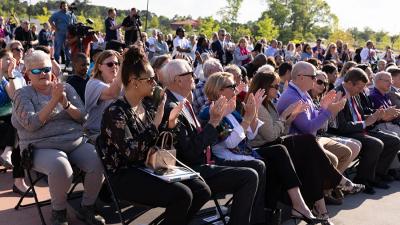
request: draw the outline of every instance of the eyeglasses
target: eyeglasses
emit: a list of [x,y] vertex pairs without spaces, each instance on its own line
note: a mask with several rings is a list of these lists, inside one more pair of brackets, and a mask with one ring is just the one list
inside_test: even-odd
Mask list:
[[154,83],[155,79],[155,76],[151,76],[153,77],[141,78],[135,79],[141,81],[145,81],[149,84],[150,84]]
[[44,67],[42,68],[38,68],[30,70],[32,74],[37,75],[41,74],[42,73],[48,73],[50,72],[52,68],[50,67]]
[[191,75],[192,77],[196,77],[194,76],[194,72],[192,71],[188,71],[190,72],[186,72],[181,74],[175,75],[178,76],[184,76]]
[[225,86],[221,89],[231,88],[229,89],[236,90],[237,84],[233,84]]
[[21,52],[25,50],[22,48],[13,48],[12,51],[16,51]]
[[279,84],[274,84],[276,85],[270,85],[270,88],[273,88],[277,90],[279,89]]
[[309,77],[313,80],[317,79],[316,78],[316,75],[311,75],[303,74],[303,76]]
[[107,62],[109,63],[104,63],[101,65],[105,65],[110,68],[114,66],[115,64],[115,66],[119,66],[121,64],[118,62]]
[[318,80],[315,82],[319,85],[322,85],[327,86],[328,83],[322,80]]

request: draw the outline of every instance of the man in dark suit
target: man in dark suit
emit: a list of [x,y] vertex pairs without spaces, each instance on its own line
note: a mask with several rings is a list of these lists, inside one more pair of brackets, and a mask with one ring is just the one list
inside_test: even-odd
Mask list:
[[388,72],[391,74],[392,78],[392,84],[390,90],[390,92],[388,93],[390,100],[396,107],[396,108],[400,108],[400,69],[396,67],[397,68],[392,68],[388,69]]
[[223,66],[224,66],[230,63],[233,59],[233,55],[231,51],[229,49],[228,43],[225,41],[226,31],[225,29],[220,29],[218,32],[218,40],[214,41],[211,45],[211,47],[212,51],[216,54],[216,58],[218,58]]
[[[224,116],[227,100],[222,98],[215,102],[210,109],[210,121],[202,128],[195,116],[190,103],[192,97],[191,92],[194,87],[194,82],[192,69],[186,61],[179,59],[174,59],[164,66],[163,76],[163,81],[167,88],[166,94],[167,96],[163,121],[165,127],[175,127],[176,140],[177,158],[184,163],[198,172],[205,180],[213,194],[224,193],[234,193],[234,197],[229,223],[232,225],[246,225],[250,224],[250,216],[252,213],[252,207],[258,183],[258,176],[256,171],[250,168],[238,167],[227,167],[212,165],[209,146],[217,141],[217,132],[216,127]],[[181,110],[179,115],[175,121],[169,121],[170,113],[177,113],[176,107]],[[174,115],[170,118],[176,118]]]
[[367,115],[362,107],[359,95],[363,90],[368,81],[368,78],[365,72],[357,67],[346,74],[343,84],[339,86],[336,90],[345,93],[349,96],[346,104],[343,110],[339,112],[337,116],[338,127],[334,132],[339,135],[357,139],[362,143],[362,148],[360,154],[360,163],[358,167],[357,175],[353,182],[365,184],[366,186],[365,192],[369,194],[375,194],[373,187],[388,189],[389,185],[385,182],[391,180],[389,175],[387,174],[389,167],[400,148],[400,139],[394,135],[389,134],[375,129],[371,129],[376,122],[380,120],[383,114],[383,109],[376,110],[373,114]]

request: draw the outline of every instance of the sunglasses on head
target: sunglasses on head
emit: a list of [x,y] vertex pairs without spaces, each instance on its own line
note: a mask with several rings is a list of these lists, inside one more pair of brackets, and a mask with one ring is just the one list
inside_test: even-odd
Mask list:
[[115,66],[119,66],[121,64],[118,62],[107,62],[109,63],[104,63],[101,65],[106,65],[106,66],[111,68],[112,67],[115,65]]
[[225,86],[224,85],[223,89],[228,88],[233,89],[231,90],[236,90],[237,84],[233,84]]
[[32,74],[37,75],[41,74],[42,73],[48,73],[50,72],[52,68],[50,67],[44,67],[42,68],[38,68],[30,70]]
[[12,50],[15,51],[22,52],[25,50],[22,48],[13,48]]
[[325,82],[322,80],[318,80],[316,82],[318,85],[322,85],[327,86],[327,82]]

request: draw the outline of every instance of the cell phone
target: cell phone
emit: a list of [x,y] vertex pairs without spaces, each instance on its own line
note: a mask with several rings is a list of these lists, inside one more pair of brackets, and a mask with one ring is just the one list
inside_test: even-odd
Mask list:
[[163,91],[162,87],[158,86],[155,86],[153,92],[152,98],[153,100],[153,104],[156,106],[158,106],[162,100],[164,96],[162,95],[161,97],[162,89]]

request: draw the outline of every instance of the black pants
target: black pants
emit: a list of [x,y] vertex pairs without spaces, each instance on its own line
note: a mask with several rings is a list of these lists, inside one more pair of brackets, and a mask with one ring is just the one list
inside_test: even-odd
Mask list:
[[211,191],[207,185],[199,179],[186,180],[181,182],[169,183],[150,175],[136,168],[131,168],[119,173],[111,178],[111,182],[114,190],[119,199],[135,202],[156,207],[162,207],[166,208],[165,213],[165,218],[161,225],[183,225],[188,224],[198,210],[210,199]]
[[13,178],[23,178],[24,176],[24,171],[21,165],[21,160],[20,151],[19,147],[15,147],[16,137],[16,131],[14,127],[12,126],[11,121],[11,115],[6,115],[8,116],[4,116],[0,117],[0,133],[2,136],[2,138],[0,138],[0,148],[5,148],[3,147],[9,146],[13,147],[11,158],[11,159],[13,166]]
[[266,172],[267,177],[266,194],[266,207],[271,209],[275,209],[278,201],[283,199],[286,203],[287,190],[296,187],[300,187],[300,181],[296,173],[293,163],[287,150],[285,146],[281,145],[271,145],[273,146],[259,148],[257,151],[264,159],[267,167]]
[[[316,137],[310,134],[290,136],[283,139],[282,144],[286,147],[294,166],[297,175],[301,183],[300,190],[304,199],[308,205],[312,206],[314,202],[322,198],[324,189],[336,187],[340,183],[342,176],[338,170],[332,165],[320,146],[316,141]],[[278,160],[269,160],[272,162],[280,163]],[[268,156],[266,156],[267,160]]]
[[261,160],[256,159],[252,160],[227,160],[216,158],[216,163],[221,166],[240,167],[246,167],[254,169],[258,175],[258,185],[257,192],[255,197],[254,202],[251,218],[251,224],[261,223],[265,222],[265,215],[264,211],[266,190],[265,191],[266,180],[269,180],[266,175],[266,167],[265,163]]
[[358,133],[347,136],[359,140],[362,144],[362,148],[360,152],[360,161],[359,165],[357,169],[357,178],[361,180],[371,181],[375,181],[375,175],[385,175],[387,172],[392,162],[400,149],[400,140],[397,136],[380,131],[370,131],[366,134],[362,133]]
[[250,222],[250,218],[255,195],[257,190],[258,178],[257,172],[251,168],[239,167],[228,167],[213,165],[202,165],[193,167],[196,171],[200,172],[201,176],[205,179],[213,194],[226,193],[233,193],[233,201],[230,216],[229,225],[248,225]]

